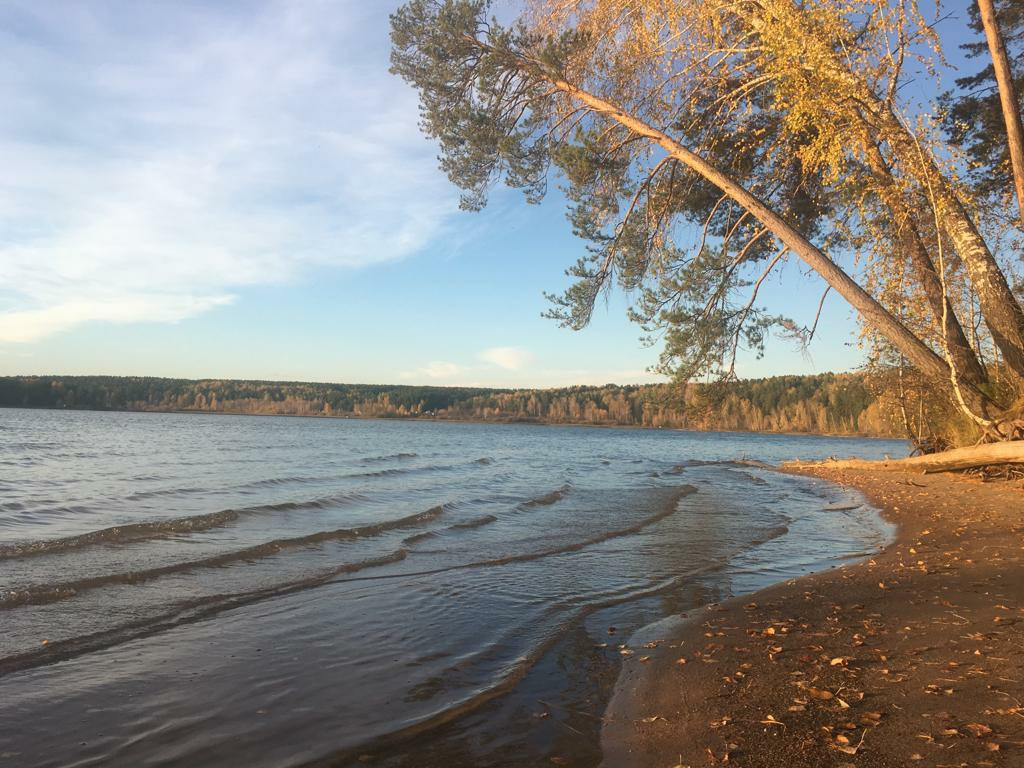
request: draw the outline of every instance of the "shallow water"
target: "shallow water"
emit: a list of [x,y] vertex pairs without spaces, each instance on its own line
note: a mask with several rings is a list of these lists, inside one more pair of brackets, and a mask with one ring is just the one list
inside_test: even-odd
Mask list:
[[579,765],[594,763],[587,727],[618,667],[617,643],[633,626],[879,549],[891,533],[859,495],[812,479],[788,477],[733,460],[902,455],[906,445],[897,441],[618,429],[170,414],[0,410],[0,766],[343,764],[371,753],[394,764],[545,765],[552,754],[572,753]]

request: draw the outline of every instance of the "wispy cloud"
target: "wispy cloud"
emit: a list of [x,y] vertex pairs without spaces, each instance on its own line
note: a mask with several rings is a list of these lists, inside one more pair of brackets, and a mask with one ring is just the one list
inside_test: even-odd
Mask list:
[[442,380],[451,380],[463,374],[465,370],[463,367],[451,362],[443,361],[433,361],[424,366],[410,371],[401,372],[401,379],[418,381],[427,380],[437,381]]
[[358,267],[407,256],[440,232],[445,213],[454,210],[451,191],[436,167],[433,148],[418,134],[414,93],[386,72],[386,19],[375,4],[277,0],[273,2],[237,4],[7,3],[0,23],[0,47],[6,76],[0,80],[0,162],[0,275],[0,341],[30,342],[86,322],[173,322],[228,303],[243,286],[295,280],[312,267]]
[[534,358],[528,351],[520,347],[492,347],[479,352],[479,359],[507,370],[516,371],[523,369]]

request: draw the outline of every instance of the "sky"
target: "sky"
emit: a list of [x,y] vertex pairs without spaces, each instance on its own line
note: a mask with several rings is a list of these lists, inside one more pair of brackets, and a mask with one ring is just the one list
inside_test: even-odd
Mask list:
[[[419,133],[415,92],[388,71],[388,16],[398,2],[346,0],[252,0],[246,3],[6,0],[0,8],[0,321],[0,374],[94,374],[531,387],[654,381],[659,349],[640,343],[641,330],[626,319],[628,297],[612,295],[585,331],[571,332],[540,316],[548,305],[542,294],[566,287],[565,269],[584,253],[584,243],[572,236],[559,193],[532,207],[512,190],[497,189],[481,213],[459,212],[457,192],[437,168],[437,148]],[[763,360],[744,352],[737,367],[741,377],[848,370],[859,364],[854,317],[840,298],[829,295],[818,336],[807,351],[773,338]],[[811,324],[823,285],[791,266],[764,288],[765,304],[781,305],[797,322]]]

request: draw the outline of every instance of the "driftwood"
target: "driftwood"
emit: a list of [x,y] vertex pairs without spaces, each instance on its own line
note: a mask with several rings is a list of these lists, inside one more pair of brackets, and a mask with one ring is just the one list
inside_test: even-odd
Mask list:
[[955,449],[942,452],[895,460],[829,459],[823,462],[786,462],[783,467],[808,467],[819,466],[842,469],[863,469],[874,470],[935,472],[975,468],[983,466],[1009,464],[1024,464],[1024,441],[1009,441]]

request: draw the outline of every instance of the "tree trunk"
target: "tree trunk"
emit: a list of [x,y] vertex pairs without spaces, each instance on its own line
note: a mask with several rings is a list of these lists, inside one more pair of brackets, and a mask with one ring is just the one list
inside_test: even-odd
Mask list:
[[[950,302],[943,289],[942,281],[922,241],[910,211],[897,190],[887,163],[877,145],[872,140],[865,143],[868,163],[874,177],[883,188],[883,198],[890,211],[904,251],[909,258],[930,306],[936,325],[948,346],[950,357],[960,380],[976,388],[987,381],[987,376],[968,340]],[[944,331],[942,325],[944,316],[946,325]]]
[[980,14],[993,64],[1000,97],[1001,106],[1006,126],[1007,138],[1020,219],[1024,224],[1024,129],[1022,125],[1020,105],[1014,91],[1014,85],[1008,57],[1002,37],[992,0],[977,0]]
[[[957,470],[993,465],[1008,464],[1024,464],[1024,442],[1016,441],[981,445],[956,449],[939,453],[896,460],[873,461],[856,459],[838,460],[830,460],[818,464],[828,468],[931,472]],[[794,462],[788,462],[782,466],[815,466]]]

